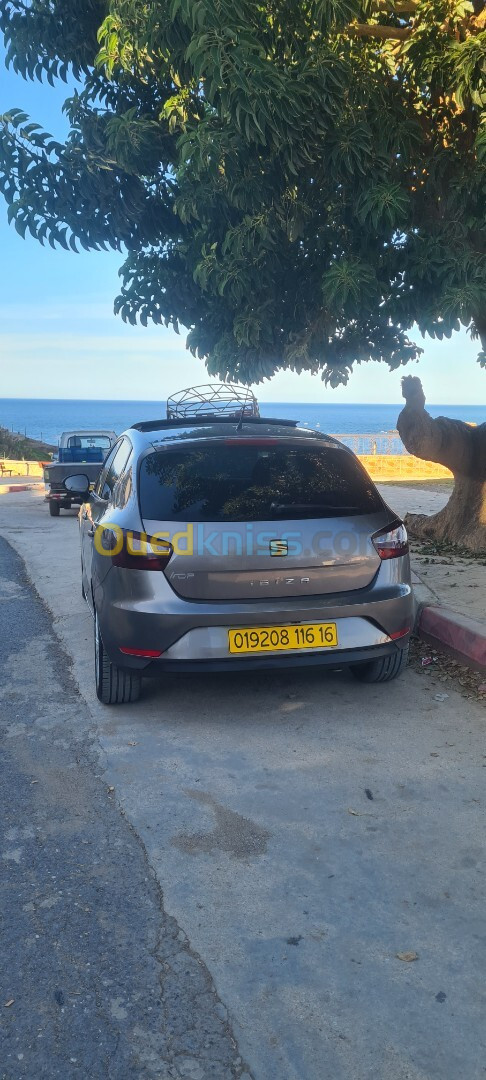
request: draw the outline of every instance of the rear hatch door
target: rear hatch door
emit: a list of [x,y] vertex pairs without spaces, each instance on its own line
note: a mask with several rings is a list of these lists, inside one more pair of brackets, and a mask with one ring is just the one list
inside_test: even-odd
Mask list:
[[365,588],[373,579],[381,562],[370,538],[390,517],[375,487],[352,453],[343,447],[293,436],[261,438],[235,435],[206,441],[199,440],[154,451],[142,460],[139,482],[141,515],[146,533],[170,540],[175,551],[164,573],[177,594],[191,600],[247,600],[347,592]]

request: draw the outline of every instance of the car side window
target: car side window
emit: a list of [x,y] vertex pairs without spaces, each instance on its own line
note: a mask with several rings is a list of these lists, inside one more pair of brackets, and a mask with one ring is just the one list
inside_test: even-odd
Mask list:
[[110,462],[101,492],[101,498],[111,502],[116,484],[123,472],[132,448],[128,438],[123,438],[117,447],[116,452]]
[[116,484],[113,494],[113,501],[117,508],[123,508],[127,503],[132,493],[132,464],[131,466],[130,455],[123,472]]
[[114,458],[120,447],[120,441],[117,441],[112,448],[106,458],[103,465],[94,489],[94,494],[101,498],[103,497],[102,492],[104,488],[109,469]]

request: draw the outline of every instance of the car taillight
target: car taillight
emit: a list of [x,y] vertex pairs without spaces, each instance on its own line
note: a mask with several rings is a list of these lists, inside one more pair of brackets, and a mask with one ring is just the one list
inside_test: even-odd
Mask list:
[[113,528],[108,527],[101,530],[99,550],[106,554],[114,565],[128,569],[163,571],[167,565],[173,553],[172,545],[167,541],[160,538],[129,530],[123,530],[118,527]]
[[405,527],[402,523],[396,523],[385,531],[379,532],[372,536],[372,542],[380,557],[383,560],[402,556],[408,553],[409,549],[407,533]]
[[159,658],[162,654],[162,650],[141,649],[130,647],[120,647],[120,650],[123,654],[133,656],[139,658]]

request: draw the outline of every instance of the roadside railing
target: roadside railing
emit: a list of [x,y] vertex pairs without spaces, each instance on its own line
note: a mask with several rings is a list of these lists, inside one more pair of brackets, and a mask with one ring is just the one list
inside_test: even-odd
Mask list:
[[408,454],[396,430],[384,433],[335,434],[331,435],[351,448],[357,456],[364,455],[389,455]]
[[384,433],[336,434],[332,436],[347,445],[358,457],[374,481],[394,481],[401,482],[452,478],[452,473],[442,465],[430,461],[426,461],[409,454],[396,431]]

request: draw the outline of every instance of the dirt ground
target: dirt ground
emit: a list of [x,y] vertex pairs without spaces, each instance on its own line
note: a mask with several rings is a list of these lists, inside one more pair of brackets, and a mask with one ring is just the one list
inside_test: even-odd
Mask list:
[[445,694],[449,691],[456,691],[467,699],[475,701],[486,709],[486,673],[475,671],[461,664],[445,653],[439,651],[418,637],[414,637],[411,642],[410,657],[410,664],[412,668],[430,682],[442,684],[440,688]]

